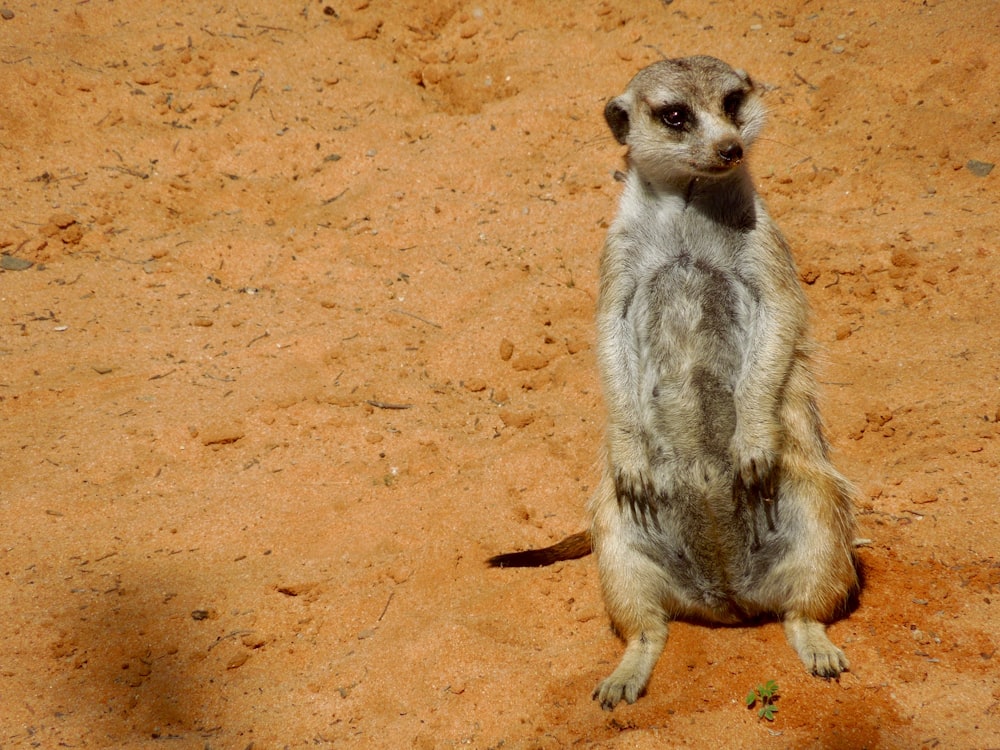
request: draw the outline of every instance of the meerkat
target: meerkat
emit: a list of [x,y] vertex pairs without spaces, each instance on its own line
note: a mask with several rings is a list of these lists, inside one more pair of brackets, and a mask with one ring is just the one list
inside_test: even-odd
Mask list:
[[781,617],[788,640],[811,674],[834,678],[850,666],[844,652],[830,641],[824,626],[841,612],[859,585],[854,550],[853,487],[832,464],[818,409],[808,325],[809,310],[788,246],[754,187],[744,159],[766,120],[759,90],[746,73],[708,55],[659,61],[638,72],[622,94],[608,101],[603,114],[614,138],[627,149],[623,194],[601,256],[597,324],[597,355],[607,410],[605,471],[588,507],[591,527],[550,548],[491,557],[493,566],[536,566],[595,553],[603,596],[614,629],[627,644],[620,664],[592,693],[606,711],[642,696],[666,642],[670,620],[681,618],[735,624],[766,615]]

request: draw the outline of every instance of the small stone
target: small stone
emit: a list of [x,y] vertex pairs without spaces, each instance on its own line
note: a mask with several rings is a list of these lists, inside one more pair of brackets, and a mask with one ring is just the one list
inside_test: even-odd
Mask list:
[[83,227],[79,224],[74,224],[62,230],[60,234],[60,239],[64,244],[75,245],[80,243],[84,235]]
[[228,422],[224,421],[206,426],[199,430],[200,441],[204,446],[223,445],[234,443],[244,437],[245,431],[241,422],[237,421]]
[[900,268],[908,268],[918,265],[918,261],[914,254],[901,248],[897,248],[892,252],[890,260],[893,266]]
[[514,344],[507,339],[503,339],[500,343],[499,348],[499,353],[501,360],[506,361],[510,360],[514,351]]
[[814,284],[820,276],[820,272],[818,269],[810,267],[804,267],[800,269],[799,276],[802,282],[809,285]]
[[229,670],[238,668],[244,664],[249,658],[249,652],[243,651],[232,656],[226,663],[226,669]]
[[507,409],[503,409],[500,413],[500,417],[505,426],[516,428],[523,428],[529,425],[535,420],[536,416],[534,412],[529,411],[521,412],[517,412]]
[[108,374],[112,372],[113,368],[107,365],[92,365],[92,369],[97,373],[101,375]]
[[203,317],[197,317],[192,321],[192,325],[199,327],[211,327],[214,322],[211,318]]
[[5,255],[0,256],[0,268],[9,271],[18,271],[27,269],[34,265],[32,261],[4,254]]
[[882,427],[893,419],[893,414],[891,409],[885,404],[879,404],[871,410],[866,412],[865,417],[870,428],[877,429]]
[[12,20],[15,16],[14,12],[7,8],[2,8],[0,11],[0,17],[4,20]]
[[480,378],[471,378],[464,381],[464,386],[468,391],[476,393],[485,390],[487,386],[486,382]]
[[48,223],[54,224],[61,229],[64,229],[78,222],[76,218],[69,214],[64,212],[51,215],[48,219]]
[[266,639],[261,635],[251,633],[242,636],[241,641],[244,647],[251,649],[258,649],[263,647],[266,643]]
[[807,43],[811,40],[811,36],[808,32],[802,31],[796,31],[793,36],[794,41],[801,43]]
[[312,582],[306,582],[304,583],[297,583],[282,585],[277,587],[277,591],[285,596],[294,597],[307,594],[317,588],[318,583]]
[[994,168],[995,164],[972,159],[968,161],[965,167],[976,176],[979,177],[985,177],[989,175]]
[[529,371],[540,370],[546,367],[549,363],[549,357],[540,352],[527,352],[521,354],[510,363],[515,371]]

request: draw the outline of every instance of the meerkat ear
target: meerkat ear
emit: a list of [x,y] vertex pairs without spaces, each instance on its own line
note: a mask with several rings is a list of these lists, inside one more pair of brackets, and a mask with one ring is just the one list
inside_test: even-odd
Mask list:
[[630,123],[629,118],[628,103],[624,95],[612,99],[605,105],[604,114],[607,123],[616,140],[621,144],[625,146],[629,130]]
[[751,90],[756,90],[757,86],[750,76],[745,70],[741,69],[737,69],[733,72],[746,83]]

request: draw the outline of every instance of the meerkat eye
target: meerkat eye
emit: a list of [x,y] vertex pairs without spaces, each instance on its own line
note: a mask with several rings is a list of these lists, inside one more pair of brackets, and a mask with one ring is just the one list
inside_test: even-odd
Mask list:
[[679,130],[685,127],[691,120],[691,114],[689,109],[683,105],[670,105],[661,110],[658,115],[662,122],[668,127],[672,129]]
[[732,121],[736,122],[739,111],[746,97],[746,92],[740,90],[732,92],[725,97],[723,101],[723,108],[725,113]]

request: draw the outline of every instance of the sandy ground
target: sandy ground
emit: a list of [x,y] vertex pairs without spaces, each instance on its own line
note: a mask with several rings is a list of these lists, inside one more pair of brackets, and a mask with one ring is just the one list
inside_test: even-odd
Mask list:
[[[0,479],[3,652],[0,656],[0,746],[101,748],[466,747],[1000,748],[1000,524],[997,512],[1000,417],[997,269],[1000,160],[1000,12],[991,0],[860,3],[836,0],[530,3],[375,0],[215,3],[8,0],[0,16],[0,311]],[[489,554],[548,543],[582,527],[584,503],[597,478],[603,411],[592,348],[597,255],[617,200],[622,151],[606,130],[600,111],[638,68],[663,56],[710,53],[745,68],[766,85],[771,124],[750,158],[759,187],[794,248],[823,352],[824,412],[841,469],[856,482],[867,584],[857,609],[830,629],[853,665],[837,683],[808,677],[775,622],[741,629],[677,625],[644,699],[606,714],[589,697],[622,653],[604,615],[592,557],[542,570],[486,569]],[[768,724],[742,704],[748,689],[771,678],[780,684],[777,720]]]

